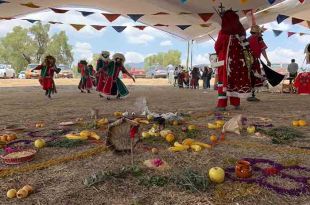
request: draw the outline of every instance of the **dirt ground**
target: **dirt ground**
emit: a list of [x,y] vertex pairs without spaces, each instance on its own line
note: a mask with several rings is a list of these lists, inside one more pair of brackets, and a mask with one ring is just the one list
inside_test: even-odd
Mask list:
[[[0,204],[72,204],[141,205],[157,205],[176,204],[180,205],[231,204],[268,204],[273,205],[300,204],[305,205],[310,203],[310,190],[306,193],[296,197],[281,195],[255,184],[238,183],[227,180],[221,185],[212,185],[207,192],[200,192],[192,193],[182,189],[173,183],[160,187],[151,187],[143,186],[133,177],[111,180],[89,188],[83,186],[83,179],[99,171],[113,170],[130,165],[130,155],[116,155],[109,151],[78,161],[74,161],[31,172],[3,177],[0,184]],[[58,122],[73,121],[77,118],[90,119],[90,108],[100,109],[100,116],[112,118],[115,111],[135,111],[133,107],[138,98],[145,97],[150,110],[158,113],[175,112],[192,114],[186,119],[190,123],[200,125],[198,139],[207,143],[210,135],[220,133],[204,128],[208,122],[214,122],[213,110],[217,96],[215,91],[179,89],[169,86],[166,79],[138,79],[136,84],[125,80],[131,94],[127,99],[109,101],[99,97],[97,93],[83,94],[77,90],[78,79],[56,79],[58,92],[51,100],[47,99],[38,84],[37,80],[19,80],[0,80],[0,127],[14,124],[27,126],[29,130],[35,130],[34,123],[43,122],[47,125],[43,130],[57,128]],[[297,129],[303,133],[305,137],[287,145],[273,145],[269,139],[261,139],[253,138],[244,133],[240,136],[234,135],[227,135],[225,141],[212,149],[196,153],[190,152],[172,153],[167,150],[169,144],[162,142],[155,142],[154,146],[159,149],[159,157],[163,159],[169,163],[172,169],[161,174],[156,171],[145,170],[146,176],[159,175],[171,176],[177,171],[186,168],[190,168],[198,171],[206,176],[210,168],[215,166],[224,167],[234,167],[235,161],[244,158],[261,158],[273,160],[284,165],[297,165],[310,168],[310,126]],[[304,119],[310,123],[310,96],[306,96],[262,92],[257,95],[261,101],[252,103],[242,100],[241,110],[233,110],[230,106],[224,114],[229,118],[240,113],[250,119],[269,118],[275,127],[282,126],[290,126],[292,120]],[[43,162],[51,158],[71,155],[96,146],[91,144],[75,148],[53,148],[47,147],[39,151],[35,157],[34,161],[27,164]],[[7,199],[5,195],[8,189],[22,186],[27,183],[32,184],[36,191],[26,199]],[[135,163],[143,168],[142,162],[155,156],[148,149],[153,147],[146,143],[144,148],[138,146],[135,156]],[[1,164],[0,169],[5,169],[13,167]],[[24,134],[20,134],[19,138],[27,138]],[[305,173],[309,177],[308,188],[310,181],[310,173]],[[181,125],[172,129],[181,129]],[[98,134],[104,136],[104,132]]]

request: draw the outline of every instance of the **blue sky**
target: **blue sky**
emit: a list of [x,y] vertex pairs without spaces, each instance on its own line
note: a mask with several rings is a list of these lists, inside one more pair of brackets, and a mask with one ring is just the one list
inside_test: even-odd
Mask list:
[[[93,53],[98,53],[103,50],[108,50],[112,52],[121,52],[125,54],[128,63],[137,63],[142,62],[145,57],[162,51],[164,52],[172,49],[176,49],[182,51],[182,62],[185,63],[186,59],[186,42],[161,31],[149,27],[142,31],[135,28],[129,27],[121,33],[117,33],[113,28],[105,28],[100,31],[97,31],[90,27],[86,27],[78,32],[73,29],[70,25],[51,25],[51,34],[64,30],[69,37],[70,44],[73,45],[74,57],[75,62],[82,58],[91,60]],[[299,25],[293,26],[286,22],[279,25],[275,22],[264,25],[270,30],[264,33],[264,37],[265,41],[268,46],[268,54],[272,63],[284,63],[289,62],[291,58],[296,58],[300,65],[304,58],[303,51],[306,44],[310,42],[310,35],[301,36],[297,35],[287,38],[287,33],[283,33],[280,37],[275,37],[270,29],[276,29],[310,33],[309,29]],[[101,11],[90,9],[82,9],[85,10],[95,11],[100,12],[85,18],[79,12],[71,11],[65,14],[57,14],[48,10],[38,13],[30,14],[22,18],[39,19],[43,21],[58,21],[66,23],[88,24],[113,25],[134,25],[132,20],[121,17],[112,23],[110,23],[100,14]],[[214,47],[213,39],[202,43],[193,45],[193,64],[197,64],[208,63],[209,54],[214,52],[213,45]],[[11,21],[4,21],[0,22],[0,37],[4,36],[11,31],[14,26],[20,25],[24,27],[29,27],[33,24],[20,20],[13,20]]]

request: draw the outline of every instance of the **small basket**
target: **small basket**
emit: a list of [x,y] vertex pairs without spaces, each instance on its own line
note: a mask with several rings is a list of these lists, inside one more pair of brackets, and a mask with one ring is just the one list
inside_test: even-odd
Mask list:
[[[37,151],[34,149],[23,149],[15,152],[9,153],[6,154],[1,156],[2,159],[4,163],[10,165],[14,165],[24,163],[32,160],[34,157]],[[15,157],[13,158],[9,156],[15,153],[19,153],[17,152],[23,153],[21,152],[26,152],[28,153],[23,156]]]

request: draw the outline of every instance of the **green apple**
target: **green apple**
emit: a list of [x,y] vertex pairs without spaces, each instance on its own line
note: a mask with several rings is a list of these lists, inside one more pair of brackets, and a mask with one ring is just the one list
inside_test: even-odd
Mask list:
[[225,172],[222,168],[218,167],[214,167],[210,169],[209,172],[209,177],[212,182],[218,183],[222,183],[224,181],[225,177]]

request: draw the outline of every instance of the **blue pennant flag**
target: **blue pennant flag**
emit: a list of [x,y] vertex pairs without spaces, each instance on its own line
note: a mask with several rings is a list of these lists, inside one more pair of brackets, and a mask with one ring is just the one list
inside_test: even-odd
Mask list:
[[269,3],[272,4],[277,0],[268,0]]
[[279,30],[272,30],[275,36],[277,37],[282,34],[283,31]]
[[85,17],[86,17],[95,13],[95,12],[82,11],[78,11]]
[[0,4],[6,3],[10,3],[10,2],[2,0],[0,0]]
[[40,20],[28,19],[22,19],[25,20],[31,23],[34,23]]
[[192,25],[175,25],[178,27],[183,30],[184,30],[190,27]]
[[182,2],[183,4],[187,2],[187,0],[180,0],[181,4]]
[[143,14],[128,14],[126,15],[132,19],[132,20],[136,22],[137,21],[142,17],[145,15]]
[[286,19],[290,17],[288,16],[279,14],[277,17],[277,21],[279,25],[281,23]]
[[128,27],[126,26],[111,26],[119,33],[120,33],[126,29]]

